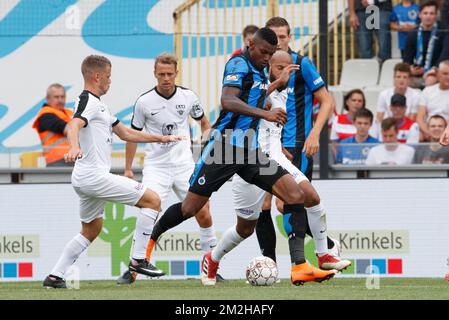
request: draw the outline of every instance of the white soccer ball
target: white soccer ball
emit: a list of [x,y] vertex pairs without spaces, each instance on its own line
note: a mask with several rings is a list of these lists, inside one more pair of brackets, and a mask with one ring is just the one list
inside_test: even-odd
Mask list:
[[262,256],[263,257],[257,257],[251,260],[249,264],[246,269],[246,276],[247,280],[251,285],[256,286],[268,286],[273,285],[276,281],[278,277],[278,271],[276,263],[270,258]]

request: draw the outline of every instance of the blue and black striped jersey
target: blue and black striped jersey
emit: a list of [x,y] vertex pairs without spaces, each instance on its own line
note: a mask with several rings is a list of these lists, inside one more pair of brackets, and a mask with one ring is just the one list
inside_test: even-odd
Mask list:
[[[265,70],[258,70],[250,61],[249,53],[246,49],[242,54],[237,55],[231,58],[226,64],[223,79],[223,87],[236,87],[241,89],[239,98],[251,107],[258,108],[264,108],[266,95],[268,87],[268,78]],[[213,127],[214,129],[218,130],[222,133],[227,129],[232,129],[233,131],[229,141],[234,145],[238,147],[258,148],[257,135],[258,127],[259,123],[259,119],[251,116],[242,115],[227,111],[221,110],[219,117]],[[252,137],[251,141],[245,142],[245,137]]]
[[293,63],[300,65],[300,70],[293,72],[289,80],[287,90],[288,95],[287,104],[287,122],[284,127],[282,139],[283,146],[289,148],[294,148],[305,142],[312,128],[313,114],[313,96],[314,92],[323,87],[325,83],[313,64],[309,58],[301,56],[290,50],[289,52],[292,57]]

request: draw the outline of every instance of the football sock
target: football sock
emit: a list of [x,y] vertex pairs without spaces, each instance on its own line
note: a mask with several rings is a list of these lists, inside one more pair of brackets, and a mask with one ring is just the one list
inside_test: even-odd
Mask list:
[[304,252],[304,243],[307,219],[307,213],[305,209],[303,204],[284,204],[284,213],[283,217],[285,230],[288,236],[288,240],[291,259],[292,264],[298,265],[306,262]]
[[276,247],[276,234],[274,226],[271,215],[271,210],[269,209],[267,210],[262,210],[262,211],[257,222],[256,229],[256,233],[260,249],[263,255],[272,259],[276,262],[276,255],[275,251]]
[[133,240],[133,246],[132,255],[131,255],[134,260],[140,260],[146,258],[146,251],[149,240],[156,220],[158,216],[158,211],[148,208],[142,208],[137,216],[136,227]]
[[235,225],[233,226],[227,230],[225,232],[215,248],[212,251],[212,258],[215,262],[219,262],[223,257],[226,253],[230,252],[233,249],[240,243],[245,239],[239,235],[236,229],[236,225]]
[[156,242],[161,235],[168,230],[180,224],[189,218],[184,217],[182,213],[182,201],[169,207],[162,216],[159,220],[154,227],[152,232],[151,239]]
[[323,208],[321,204],[319,204],[310,208],[306,208],[309,225],[315,244],[316,252],[318,255],[322,255],[328,253],[327,240],[327,234],[326,215]]
[[51,276],[52,275],[62,278],[64,277],[64,275],[70,267],[78,258],[81,254],[91,243],[91,242],[82,235],[78,233],[72,240],[68,242],[63,251],[58,261],[51,272]]
[[214,226],[212,224],[212,226],[205,228],[200,227],[200,242],[201,248],[203,252],[207,252],[213,248],[217,245],[217,238],[216,238]]

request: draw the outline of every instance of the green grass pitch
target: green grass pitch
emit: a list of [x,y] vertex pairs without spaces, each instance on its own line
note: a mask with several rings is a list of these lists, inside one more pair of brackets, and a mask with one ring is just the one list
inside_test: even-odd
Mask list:
[[379,289],[366,289],[366,278],[338,278],[321,284],[315,283],[308,283],[300,287],[293,286],[288,279],[282,279],[281,283],[276,284],[270,287],[252,287],[243,280],[235,280],[219,283],[214,287],[203,287],[199,279],[181,280],[139,280],[131,286],[117,286],[114,281],[81,281],[79,290],[72,289],[68,290],[43,289],[41,282],[14,283],[0,282],[0,299],[10,299],[14,300],[29,299],[48,299],[53,300],[57,299],[76,300],[104,299],[108,300],[119,299],[135,299],[194,300],[273,300],[342,299],[390,300],[395,299],[430,299],[449,300],[449,282],[443,279],[415,278],[380,278]]

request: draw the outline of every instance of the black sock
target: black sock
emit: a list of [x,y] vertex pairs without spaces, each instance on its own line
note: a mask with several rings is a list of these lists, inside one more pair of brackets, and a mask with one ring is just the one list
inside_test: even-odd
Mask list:
[[292,265],[293,264],[297,265],[306,262],[305,258],[304,249],[304,241],[306,232],[307,214],[303,204],[296,204],[290,205],[284,204],[284,218],[288,218],[288,223],[290,226],[286,229],[289,239],[289,246]]
[[272,259],[276,262],[276,255],[275,251],[276,245],[276,234],[274,226],[271,215],[271,210],[263,210],[262,211],[257,222],[256,229],[256,233],[260,249],[263,255]]
[[160,236],[165,232],[170,229],[180,224],[184,221],[188,219],[183,216],[182,211],[182,201],[169,207],[155,225],[152,232],[151,239],[157,241]]
[[335,245],[334,241],[330,238],[328,236],[327,239],[328,249],[332,249]]

